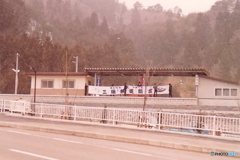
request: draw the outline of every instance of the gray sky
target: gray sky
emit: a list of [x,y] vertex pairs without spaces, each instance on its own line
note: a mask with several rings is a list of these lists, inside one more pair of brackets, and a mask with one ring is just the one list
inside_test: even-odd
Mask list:
[[213,5],[219,0],[119,0],[119,2],[125,2],[126,6],[130,9],[136,1],[140,2],[145,7],[154,5],[158,3],[162,5],[165,10],[172,8],[172,9],[177,6],[182,9],[184,15],[186,15],[193,12],[204,12],[210,9],[212,5]]

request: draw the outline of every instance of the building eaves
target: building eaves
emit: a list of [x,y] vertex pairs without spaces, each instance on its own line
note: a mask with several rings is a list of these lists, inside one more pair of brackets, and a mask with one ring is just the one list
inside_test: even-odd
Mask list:
[[142,76],[147,73],[149,73],[151,77],[152,76],[186,76],[205,75],[209,75],[209,74],[205,69],[201,68],[85,68],[85,71],[89,74],[93,76],[93,74],[96,74],[104,76],[121,76],[119,75],[126,76]]
[[[87,73],[85,72],[67,72],[69,73],[63,72],[37,72],[35,73],[39,76],[87,76]],[[25,74],[28,76],[33,76],[36,74],[33,72],[29,72]]]

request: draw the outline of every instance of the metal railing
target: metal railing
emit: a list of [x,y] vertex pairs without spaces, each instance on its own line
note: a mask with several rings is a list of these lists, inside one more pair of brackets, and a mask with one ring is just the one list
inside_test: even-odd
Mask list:
[[108,108],[90,107],[67,105],[54,104],[36,103],[32,103],[25,101],[18,101],[0,100],[0,106],[1,112],[10,112],[11,114],[20,113],[26,116],[33,116],[41,118],[63,119],[67,120],[76,121],[99,122],[114,125],[129,125],[137,127],[143,127],[148,129],[165,130],[169,130],[173,131],[203,134],[214,135],[220,136],[222,133],[227,134],[237,134],[240,138],[240,118],[228,117],[224,117],[204,115],[190,114],[172,113],[162,112],[146,111],[134,110],[122,109]]

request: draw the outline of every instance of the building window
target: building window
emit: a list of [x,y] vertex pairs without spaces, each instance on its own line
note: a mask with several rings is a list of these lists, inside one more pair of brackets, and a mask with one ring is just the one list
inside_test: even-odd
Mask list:
[[229,89],[225,88],[223,90],[223,96],[229,96]]
[[215,88],[215,96],[237,96],[238,95],[237,91],[238,93],[237,89],[231,88],[233,89],[229,88]]
[[41,85],[42,88],[53,88],[53,80],[42,80]]
[[[65,88],[74,88],[75,81],[73,80],[67,80],[69,81],[63,80],[62,87]],[[69,83],[66,83],[67,82]]]
[[231,89],[231,96],[237,96],[237,89]]
[[215,91],[215,96],[222,96],[222,89],[220,88],[216,88]]

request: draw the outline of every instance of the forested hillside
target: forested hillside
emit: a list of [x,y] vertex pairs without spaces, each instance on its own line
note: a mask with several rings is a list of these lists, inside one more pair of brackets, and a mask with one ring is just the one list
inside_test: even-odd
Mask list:
[[136,9],[132,12],[137,12],[140,17],[137,24],[132,23],[125,31],[130,39],[134,42],[135,48],[135,52],[143,57],[143,59],[147,59],[152,61],[152,66],[157,67],[201,67],[205,68],[210,72],[212,76],[234,81],[238,81],[240,77],[239,70],[240,72],[240,66],[238,63],[240,56],[240,40],[240,7],[239,0],[223,0],[217,2],[212,6],[211,10],[205,13],[193,13],[183,17],[180,16],[181,10],[174,11],[154,11],[147,9]]
[[240,4],[239,0],[224,0],[216,2],[209,11],[202,13],[194,13],[184,16],[181,14],[181,10],[178,6],[171,10],[166,10],[159,4],[145,8],[140,3],[136,2],[133,9],[128,10],[124,4],[120,3],[116,0],[4,0],[0,0],[0,88],[0,93],[14,93],[14,88],[15,74],[11,69],[15,68],[16,58],[16,53],[20,53],[19,62],[19,93],[29,93],[29,87],[30,83],[29,78],[25,76],[25,72],[30,72],[30,66],[33,66],[38,72],[49,71],[63,72],[67,69],[65,63],[67,59],[68,71],[74,71],[73,56],[79,56],[79,71],[83,71],[84,67],[176,67],[182,68],[189,67],[202,67],[208,70],[212,76],[234,81],[239,81],[240,75],[240,66],[238,62],[240,55]]

